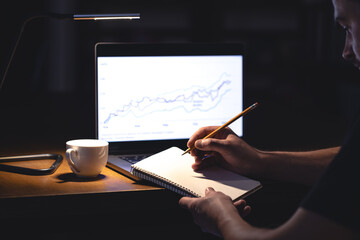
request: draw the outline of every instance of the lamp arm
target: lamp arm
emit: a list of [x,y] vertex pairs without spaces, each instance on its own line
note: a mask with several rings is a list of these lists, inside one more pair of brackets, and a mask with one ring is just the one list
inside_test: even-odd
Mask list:
[[29,22],[30,22],[36,19],[53,17],[54,18],[61,18],[59,19],[72,18],[73,16],[74,15],[64,14],[53,14],[51,15],[43,15],[33,16],[26,19],[23,23],[20,29],[17,34],[16,41],[11,51],[11,54],[8,61],[7,60],[7,65],[5,69],[4,73],[1,79],[0,86],[0,91],[1,91],[6,78],[7,74],[12,62],[18,46],[25,28]]

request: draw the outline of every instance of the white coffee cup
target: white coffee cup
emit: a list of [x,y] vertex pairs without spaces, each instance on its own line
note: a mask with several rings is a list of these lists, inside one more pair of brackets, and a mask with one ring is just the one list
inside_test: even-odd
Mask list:
[[79,139],[77,140],[71,140],[66,142],[66,159],[71,169],[77,176],[82,177],[97,177],[101,172],[105,166],[107,162],[108,158],[108,142],[102,140],[92,139]]

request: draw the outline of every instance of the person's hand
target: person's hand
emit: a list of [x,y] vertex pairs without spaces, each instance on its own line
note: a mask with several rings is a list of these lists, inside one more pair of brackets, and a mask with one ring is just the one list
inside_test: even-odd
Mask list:
[[215,130],[218,126],[202,127],[192,135],[187,144],[188,147],[195,146],[195,150],[191,151],[191,155],[195,157],[195,162],[192,167],[196,171],[209,165],[216,163],[225,168],[248,176],[260,176],[259,171],[262,167],[260,155],[260,151],[252,147],[236,135],[230,128],[226,128],[219,132],[214,138],[202,139],[211,132]]
[[185,197],[181,198],[179,202],[180,206],[188,210],[192,213],[195,223],[201,227],[203,231],[211,233],[218,236],[221,236],[220,228],[221,224],[226,224],[226,221],[232,221],[238,218],[247,216],[251,212],[251,207],[247,205],[245,200],[241,199],[233,203],[230,197],[220,192],[216,192],[214,189],[209,187],[205,191],[205,197],[199,198],[195,198]]

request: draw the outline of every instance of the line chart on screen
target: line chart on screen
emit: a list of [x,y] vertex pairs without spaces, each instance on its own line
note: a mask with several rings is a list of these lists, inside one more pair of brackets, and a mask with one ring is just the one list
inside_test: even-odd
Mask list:
[[110,134],[116,140],[143,139],[141,140],[166,138],[167,134],[172,136],[177,135],[179,139],[189,137],[200,126],[223,124],[227,120],[242,110],[242,70],[234,60],[225,55],[223,60],[217,56],[216,58],[202,57],[196,58],[192,56],[188,58],[168,58],[160,57],[151,59],[138,57],[136,68],[131,62],[136,59],[131,58],[124,61],[117,59],[104,59],[102,70],[99,74],[98,110],[99,132],[108,138]]

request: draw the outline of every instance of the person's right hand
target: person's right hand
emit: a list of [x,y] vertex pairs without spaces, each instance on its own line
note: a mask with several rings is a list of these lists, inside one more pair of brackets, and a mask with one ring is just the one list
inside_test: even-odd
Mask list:
[[191,155],[195,157],[195,162],[192,167],[196,171],[207,166],[215,163],[220,165],[225,168],[238,173],[249,176],[259,176],[259,171],[262,167],[260,161],[260,156],[261,152],[255,148],[252,147],[240,138],[229,128],[225,128],[213,137],[215,138],[201,139],[219,127],[216,126],[202,127],[192,135],[187,144],[188,147],[195,146],[195,150],[191,151]]

